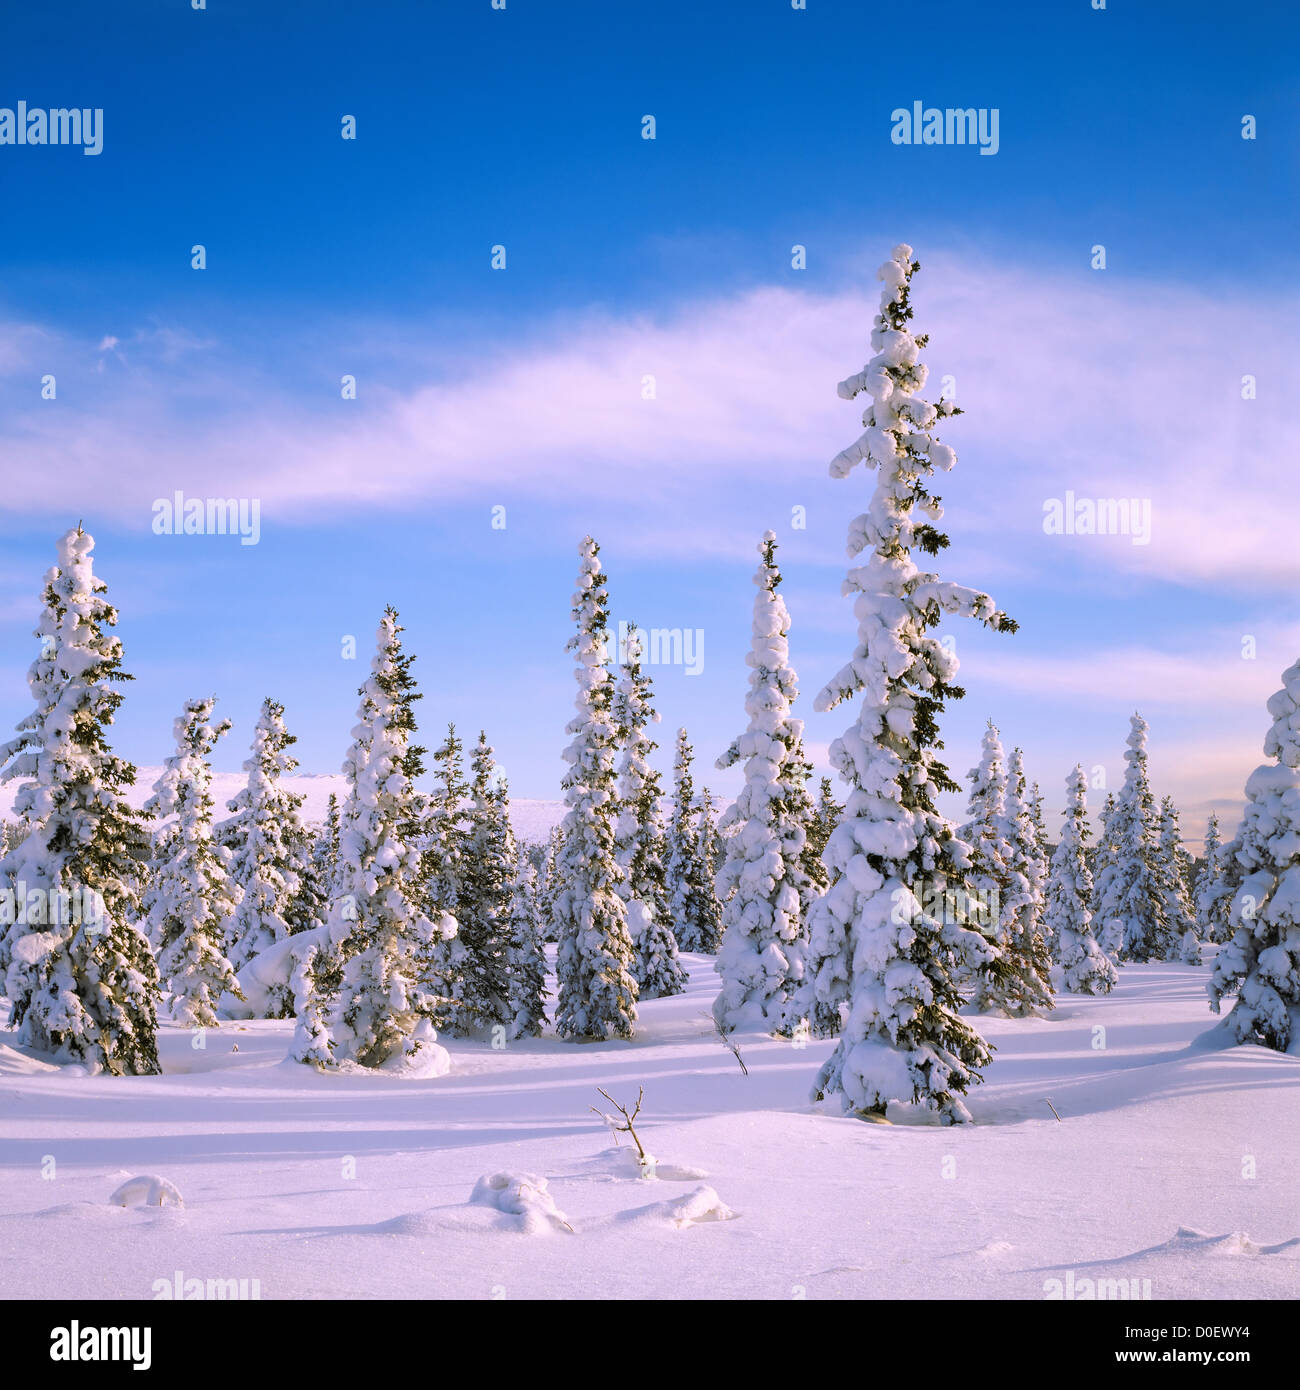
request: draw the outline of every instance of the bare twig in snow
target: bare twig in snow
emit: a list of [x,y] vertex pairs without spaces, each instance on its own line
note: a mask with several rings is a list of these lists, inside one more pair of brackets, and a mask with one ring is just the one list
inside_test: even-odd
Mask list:
[[715,1017],[714,1022],[715,1031],[725,1046],[730,1050],[737,1060],[744,1075],[748,1076],[748,1070],[737,1045],[731,1037],[729,1031],[725,1031]]
[[[610,1124],[615,1133],[617,1145],[617,1132],[628,1132],[637,1148],[639,1160],[644,1167],[648,1162],[647,1155],[634,1128],[634,1122],[639,1114],[643,1099],[643,1087],[639,1089],[638,1099],[634,1109],[629,1113],[626,1107],[613,1099],[606,1091],[598,1087],[598,1091],[623,1117],[624,1121],[622,1125]],[[603,1116],[608,1122],[612,1122],[612,1116]]]

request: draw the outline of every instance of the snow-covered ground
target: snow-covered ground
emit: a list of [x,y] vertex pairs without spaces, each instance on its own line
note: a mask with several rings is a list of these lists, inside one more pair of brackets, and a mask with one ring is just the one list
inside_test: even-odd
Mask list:
[[[745,1077],[707,1018],[716,983],[709,959],[686,956],[693,978],[685,996],[641,1004],[642,1030],[634,1043],[575,1045],[549,1037],[505,1046],[451,1040],[452,1074],[433,1081],[317,1074],[284,1061],[290,1023],[226,1023],[196,1051],[186,1030],[162,1031],[165,1076],[114,1080],[47,1066],[0,1043],[0,1295],[150,1298],[159,1279],[257,1279],[261,1297],[1043,1298],[1046,1281],[1150,1279],[1152,1298],[1294,1297],[1300,1284],[1300,1196],[1294,1169],[1300,1141],[1300,1058],[1248,1047],[1214,1051],[1195,1041],[1214,1021],[1205,1004],[1206,969],[1169,964],[1125,967],[1112,997],[1063,996],[1048,1020],[980,1020],[999,1052],[970,1103],[974,1124],[944,1129],[901,1113],[893,1126],[867,1125],[811,1106],[805,1092],[830,1042],[742,1041]],[[598,1115],[598,1085],[626,1103],[646,1088],[639,1134],[658,1162],[656,1178],[644,1179]],[[112,1205],[110,1197],[135,1175],[161,1176],[177,1187],[185,1205]]]

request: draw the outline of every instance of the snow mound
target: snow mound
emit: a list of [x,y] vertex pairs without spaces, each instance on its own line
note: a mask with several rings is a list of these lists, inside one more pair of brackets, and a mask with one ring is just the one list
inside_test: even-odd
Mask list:
[[183,1200],[177,1187],[168,1180],[157,1175],[137,1175],[129,1178],[116,1189],[108,1199],[111,1204],[123,1207],[145,1205],[161,1207],[165,1205],[184,1206]]
[[688,1194],[655,1203],[623,1214],[620,1221],[643,1225],[658,1226],[681,1230],[697,1224],[733,1220],[737,1215],[721,1201],[713,1188],[702,1184]]
[[688,1182],[701,1180],[709,1176],[707,1171],[688,1166],[664,1162],[647,1153],[643,1161],[633,1148],[619,1147],[611,1152],[614,1170],[621,1176],[638,1179]]
[[543,1235],[560,1228],[572,1230],[563,1213],[557,1207],[548,1190],[547,1180],[535,1174],[503,1171],[481,1177],[476,1183],[470,1198],[471,1203],[492,1208],[514,1219],[514,1228],[525,1235]]
[[0,1045],[0,1075],[32,1076],[41,1074],[58,1073],[61,1069],[58,1065],[23,1053],[7,1045]]
[[428,1209],[401,1214],[370,1229],[376,1234],[408,1236],[421,1238],[434,1237],[449,1232],[481,1232],[514,1228],[513,1221],[498,1212],[475,1207],[456,1207]]
[[130,1221],[130,1217],[123,1207],[96,1202],[80,1201],[53,1206],[31,1213],[30,1219],[42,1221],[53,1220],[72,1222],[84,1225],[100,1227],[112,1227],[123,1220]]
[[375,1070],[386,1075],[395,1075],[414,1080],[433,1079],[446,1075],[451,1070],[451,1057],[447,1050],[434,1040],[436,1036],[431,1026],[416,1034],[418,1045],[415,1051],[395,1054]]
[[1269,1245],[1262,1245],[1252,1240],[1243,1232],[1232,1232],[1224,1235],[1216,1236],[1191,1228],[1180,1227],[1173,1238],[1158,1249],[1224,1256],[1244,1256],[1273,1255],[1289,1250],[1300,1256],[1300,1236]]

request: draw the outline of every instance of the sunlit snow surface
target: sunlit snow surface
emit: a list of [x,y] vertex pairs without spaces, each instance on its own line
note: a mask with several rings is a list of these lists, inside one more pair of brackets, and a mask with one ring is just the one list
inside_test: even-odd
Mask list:
[[[380,1075],[323,1076],[284,1061],[291,1023],[226,1023],[197,1051],[187,1030],[165,1027],[161,1045],[165,1076],[114,1080],[51,1067],[14,1050],[10,1033],[0,1043],[0,1292],[6,1296],[151,1298],[155,1280],[258,1279],[262,1298],[433,1297],[1042,1298],[1048,1281],[1150,1279],[1152,1297],[1293,1297],[1300,1286],[1300,1213],[1293,1176],[1300,1143],[1300,1059],[1249,1047],[1216,1050],[1196,1041],[1214,1021],[1204,1002],[1208,966],[1127,966],[1112,997],[1063,996],[1049,1020],[979,1020],[998,1050],[985,1084],[971,1093],[972,1126],[945,1129],[891,1107],[892,1126],[865,1125],[809,1103],[805,1092],[830,1044],[739,1038],[748,1077],[714,1034],[708,1012],[716,987],[710,959],[685,956],[693,977],[686,995],[644,1003],[636,1042],[580,1045],[545,1038],[506,1045],[450,1040],[451,1073],[429,1081]],[[591,1106],[610,1111],[595,1087],[630,1105],[646,1089],[638,1131],[658,1176],[648,1180]],[[137,1174],[158,1175],[184,1192],[184,1206],[114,1206],[112,1193]]]

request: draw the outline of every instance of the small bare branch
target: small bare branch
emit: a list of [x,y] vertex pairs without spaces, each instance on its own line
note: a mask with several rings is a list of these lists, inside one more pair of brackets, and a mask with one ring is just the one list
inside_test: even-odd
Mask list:
[[[634,1127],[634,1123],[641,1109],[644,1093],[643,1087],[639,1088],[638,1098],[635,1107],[630,1114],[626,1107],[612,1098],[606,1091],[598,1087],[598,1092],[623,1116],[624,1124],[616,1126],[612,1116],[604,1115],[607,1122],[615,1133],[615,1141],[617,1145],[617,1132],[628,1132],[637,1148],[639,1160],[644,1167],[649,1160]],[[590,1106],[598,1114],[603,1113]]]
[[715,1017],[714,1022],[715,1031],[723,1043],[735,1057],[744,1075],[748,1076],[748,1070],[737,1045],[730,1035],[730,1030],[724,1030]]

